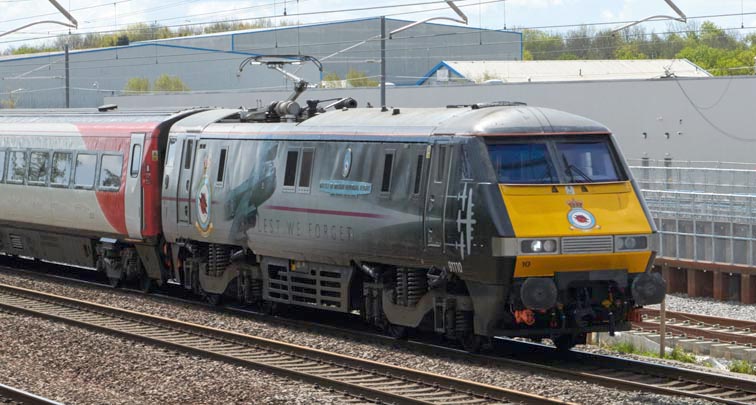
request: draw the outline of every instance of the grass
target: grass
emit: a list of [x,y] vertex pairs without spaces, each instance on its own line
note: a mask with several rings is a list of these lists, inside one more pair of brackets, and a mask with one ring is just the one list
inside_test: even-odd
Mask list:
[[745,361],[740,360],[736,360],[731,363],[729,367],[730,371],[737,373],[756,375],[756,364]]
[[[640,350],[631,343],[627,342],[625,342],[607,346],[609,349],[625,354],[634,354],[649,357],[660,358],[659,353],[648,351]],[[663,358],[688,363],[696,364],[697,362],[695,355],[686,352],[675,346],[672,351],[666,354]]]
[[[712,367],[714,365],[709,361],[706,360],[698,362],[695,355],[684,351],[677,346],[670,352],[666,353],[664,358],[679,361],[686,363],[697,364],[708,367]],[[631,343],[625,342],[606,346],[604,347],[623,354],[632,354],[649,357],[660,358],[659,353],[641,350],[637,348]],[[745,361],[737,360],[730,363],[729,370],[732,372],[745,374],[756,375],[756,364]]]

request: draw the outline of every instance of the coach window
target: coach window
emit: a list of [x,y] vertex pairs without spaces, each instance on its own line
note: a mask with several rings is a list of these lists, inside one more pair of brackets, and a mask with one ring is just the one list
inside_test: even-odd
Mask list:
[[314,149],[302,149],[302,161],[300,165],[298,184],[297,188],[297,192],[302,193],[309,193],[310,191],[311,178],[312,174],[312,169],[314,161]]
[[132,149],[131,160],[130,174],[133,179],[138,176],[140,168],[142,155],[141,146],[140,144],[134,144]]
[[53,154],[51,170],[51,178],[50,182],[52,186],[61,187],[67,187],[70,180],[72,154],[68,152],[54,152]]
[[0,150],[0,181],[1,183],[4,178],[5,167],[6,159],[5,161],[6,151],[4,150]]
[[120,155],[102,155],[100,172],[98,186],[98,190],[117,191],[120,189],[123,164],[123,157]]
[[23,184],[25,178],[27,166],[27,159],[26,152],[22,151],[11,151],[9,156],[8,177],[7,181],[10,183]]
[[49,161],[49,152],[33,151],[30,154],[28,175],[27,179],[29,184],[36,185],[45,185],[47,181]]
[[390,193],[393,164],[395,151],[391,150],[386,152],[384,156],[384,162],[382,178],[381,187],[381,193]]
[[294,191],[296,182],[296,171],[298,164],[299,150],[288,150],[287,155],[286,164],[284,178],[284,184],[283,191]]
[[94,185],[95,176],[96,172],[97,156],[94,154],[79,153],[76,157],[76,162],[74,178],[74,183],[77,188],[91,189]]
[[216,178],[216,186],[222,187],[224,181],[226,166],[227,154],[228,148],[222,148],[220,152],[220,156],[218,166],[218,170]]

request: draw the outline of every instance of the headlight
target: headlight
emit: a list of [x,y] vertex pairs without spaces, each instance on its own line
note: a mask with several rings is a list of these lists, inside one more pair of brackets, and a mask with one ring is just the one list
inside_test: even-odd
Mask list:
[[641,235],[639,236],[620,236],[616,237],[615,242],[615,251],[647,250],[649,245],[647,235]]
[[521,253],[530,254],[546,254],[553,253],[557,252],[557,241],[554,239],[527,239],[521,240],[520,247]]

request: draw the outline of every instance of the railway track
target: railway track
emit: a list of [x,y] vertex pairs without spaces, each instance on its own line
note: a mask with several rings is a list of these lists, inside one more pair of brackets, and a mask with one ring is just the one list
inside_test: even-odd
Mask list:
[[0,403],[6,403],[6,401],[11,401],[10,404],[37,405],[64,405],[59,402],[44,398],[34,394],[12,387],[0,383]]
[[[731,377],[731,376],[644,362],[618,357],[575,351],[560,355],[550,346],[506,339],[496,340],[496,353],[492,355],[472,354],[445,345],[412,340],[398,340],[376,333],[345,328],[336,323],[324,323],[288,317],[276,317],[253,311],[230,307],[221,308],[213,307],[217,310],[275,324],[347,338],[404,348],[411,352],[469,362],[474,362],[487,367],[514,368],[540,374],[550,374],[558,377],[584,381],[620,389],[650,392],[668,395],[693,397],[733,405],[756,405],[756,380]],[[76,282],[80,280],[42,274],[46,276]],[[211,306],[195,302],[189,304],[207,308]],[[167,296],[159,296],[160,299],[177,301]],[[183,303],[188,303],[183,299],[177,299]],[[13,269],[25,273],[29,271]],[[104,285],[98,286],[102,288],[110,288]]]
[[[668,333],[684,336],[690,338],[700,338],[715,341],[756,347],[756,321],[737,320],[703,315],[666,311],[666,328]],[[645,309],[641,312],[644,318],[642,322],[637,322],[632,325],[637,328],[649,331],[658,331],[660,327],[659,310]]]
[[427,404],[432,403],[463,404],[519,403],[542,404],[555,404],[564,402],[532,394],[414,370],[280,342],[101,305],[12,286],[0,284],[0,308],[75,325],[206,357],[264,370],[338,391],[360,399],[385,403],[406,404]]

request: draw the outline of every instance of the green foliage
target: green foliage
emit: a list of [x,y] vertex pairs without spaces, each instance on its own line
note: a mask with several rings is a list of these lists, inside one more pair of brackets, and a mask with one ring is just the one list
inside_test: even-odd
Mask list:
[[350,68],[346,75],[346,80],[348,84],[352,87],[375,87],[380,84],[378,81],[368,78],[366,74],[357,70]]
[[165,74],[161,74],[154,82],[154,87],[153,85],[155,91],[172,92],[177,92],[188,91],[190,90],[188,86],[186,86],[180,78],[176,76],[172,76]]
[[12,98],[8,99],[10,100],[0,100],[0,108],[3,108],[12,109],[16,107],[16,100]]
[[646,32],[642,26],[632,27],[616,33],[609,31],[596,31],[585,26],[565,33],[559,33],[531,30],[523,30],[523,60],[623,59],[662,59],[685,58],[716,75],[731,75],[754,74],[753,64],[756,53],[756,33],[742,37],[737,32],[724,30],[711,22],[707,21],[702,23],[676,24],[669,27],[670,34],[662,35]]
[[738,360],[739,361],[734,361],[729,365],[729,370],[733,372],[745,374],[756,375],[756,364],[751,363],[746,361],[742,361]]
[[[640,350],[631,343],[627,342],[624,342],[608,346],[609,349],[624,354],[634,354],[649,357],[659,357],[658,353]],[[671,352],[665,355],[665,359],[669,359],[687,363],[698,363],[695,355],[685,352],[676,345]]]
[[150,84],[149,79],[136,77],[134,78],[129,78],[125,86],[124,90],[128,92],[140,92],[142,93],[150,91]]
[[23,45],[11,50],[10,53],[14,55],[31,54],[35,53],[50,52],[54,52],[59,49],[49,46],[43,46],[35,47]]
[[325,74],[323,78],[323,81],[340,81],[341,79],[339,75],[337,73],[333,72],[328,72],[330,73]]

